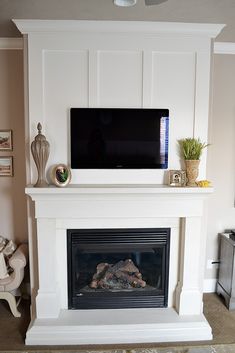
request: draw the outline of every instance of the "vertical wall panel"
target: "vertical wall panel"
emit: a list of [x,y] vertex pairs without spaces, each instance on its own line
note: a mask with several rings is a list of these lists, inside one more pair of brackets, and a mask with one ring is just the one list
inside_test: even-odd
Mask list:
[[142,59],[142,52],[134,51],[100,51],[98,57],[98,98],[99,106],[120,107],[141,107],[142,105],[143,70]]
[[176,166],[176,162],[179,158],[177,144],[177,140],[186,136],[192,136],[194,127],[194,110],[195,88],[195,53],[179,53],[175,52],[163,53],[155,53],[153,55],[153,69],[152,76],[153,76],[151,105],[154,107],[163,108],[168,108],[170,112],[170,143],[169,164],[171,167]]
[[47,138],[51,144],[50,163],[60,163],[58,162],[68,163],[69,145],[69,111],[71,107],[88,107],[88,53],[85,51],[47,51],[44,53],[43,76],[43,84],[44,90],[43,94],[44,106],[44,114],[48,131]]

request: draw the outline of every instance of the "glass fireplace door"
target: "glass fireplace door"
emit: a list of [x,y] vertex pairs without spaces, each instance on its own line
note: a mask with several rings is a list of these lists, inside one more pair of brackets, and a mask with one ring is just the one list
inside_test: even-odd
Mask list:
[[169,251],[170,229],[106,229],[104,230],[68,230],[68,289],[69,309],[117,308],[150,307],[167,307],[169,260]]

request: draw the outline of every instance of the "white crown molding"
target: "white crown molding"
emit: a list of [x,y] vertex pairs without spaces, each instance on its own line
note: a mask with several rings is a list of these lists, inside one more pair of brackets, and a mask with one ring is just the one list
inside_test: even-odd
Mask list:
[[23,38],[0,38],[0,50],[22,50],[23,48]]
[[215,42],[214,45],[214,54],[235,54],[235,43],[231,42]]
[[215,38],[225,26],[225,24],[215,24],[193,23],[169,22],[156,22],[134,21],[98,21],[76,20],[35,20],[13,19],[13,21],[22,34],[26,34],[36,32],[69,32],[73,31],[86,32],[106,32],[108,33],[113,32],[120,33],[127,32],[148,33],[177,34],[193,36],[198,35],[206,37]]

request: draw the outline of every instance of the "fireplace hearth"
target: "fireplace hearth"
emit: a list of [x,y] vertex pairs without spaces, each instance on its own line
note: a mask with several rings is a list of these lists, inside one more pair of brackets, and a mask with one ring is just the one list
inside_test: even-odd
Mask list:
[[167,307],[168,299],[169,256],[170,236],[170,228],[154,228],[152,229],[94,229],[90,230],[86,229],[72,230],[67,230],[68,270],[68,309],[110,309],[133,308],[160,308]]

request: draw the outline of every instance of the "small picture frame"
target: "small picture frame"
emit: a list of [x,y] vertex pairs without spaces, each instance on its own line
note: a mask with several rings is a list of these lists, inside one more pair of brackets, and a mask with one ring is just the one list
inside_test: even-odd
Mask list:
[[7,157],[0,157],[0,176],[13,176],[13,157],[5,156]]
[[53,184],[59,187],[64,187],[68,185],[70,183],[71,179],[71,171],[69,167],[67,165],[63,164],[58,164],[53,167],[51,171],[51,179]]
[[12,151],[13,149],[12,134],[12,130],[0,130],[0,151]]
[[181,187],[186,186],[187,179],[186,178],[186,171],[180,170],[169,170],[169,185],[172,186],[177,187]]

